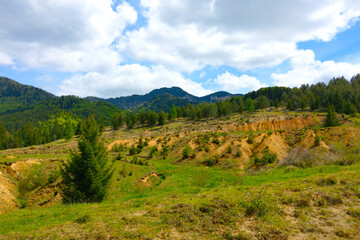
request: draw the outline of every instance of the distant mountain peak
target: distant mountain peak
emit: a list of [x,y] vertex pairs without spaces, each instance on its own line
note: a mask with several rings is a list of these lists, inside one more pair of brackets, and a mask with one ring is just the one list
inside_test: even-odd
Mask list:
[[[187,103],[194,104],[204,102],[211,102],[222,101],[237,95],[231,94],[227,92],[223,91],[216,92],[202,97],[198,97],[191,94],[187,92],[181,88],[176,86],[171,87],[165,87],[153,90],[146,94],[142,95],[134,95],[123,97],[112,98],[104,99],[93,97],[87,97],[86,99],[89,101],[105,101],[111,103],[120,108],[125,109],[134,109],[138,108],[143,105],[152,101],[158,96],[166,95],[167,94],[180,99],[183,101],[174,101],[174,99],[171,99],[172,102],[177,103],[183,105]],[[163,97],[162,100],[165,101],[171,101],[167,98]],[[163,105],[167,105],[165,102]],[[148,106],[149,104],[145,105]]]

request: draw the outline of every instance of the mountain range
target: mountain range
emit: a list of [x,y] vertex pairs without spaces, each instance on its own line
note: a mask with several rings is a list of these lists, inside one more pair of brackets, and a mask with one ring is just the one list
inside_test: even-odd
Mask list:
[[[216,92],[202,97],[198,97],[191,94],[178,87],[164,88],[156,89],[146,94],[142,95],[135,94],[135,95],[112,98],[86,97],[85,100],[89,102],[105,102],[110,103],[123,110],[135,110],[143,108],[147,110],[157,110],[155,111],[163,110],[168,111],[169,107],[173,104],[180,106],[188,104],[195,104],[203,102],[214,102],[227,99],[236,96],[240,96],[240,94],[233,94],[223,91]],[[0,77],[0,114],[5,112],[22,110],[27,108],[32,104],[57,98],[56,96],[48,92],[38,88],[21,84],[11,79],[4,77]]]
[[55,117],[62,112],[75,115],[81,118],[85,118],[93,112],[103,119],[106,124],[110,123],[113,114],[122,110],[129,110],[136,112],[143,110],[152,110],[158,112],[162,110],[168,112],[173,104],[176,106],[184,106],[188,104],[197,104],[203,102],[215,102],[221,100],[225,100],[232,97],[237,96],[226,92],[218,92],[202,97],[198,97],[188,93],[179,87],[165,88],[156,89],[144,95],[134,95],[130,96],[104,99],[105,98],[91,97],[81,98],[73,96],[63,96],[59,97],[44,90],[32,86],[24,85],[6,77],[0,77],[0,122],[3,122],[8,130],[14,131],[18,129],[26,122],[35,124]]
[[[236,96],[240,96],[240,94],[231,94],[227,92],[223,91],[216,92],[202,97],[198,97],[191,94],[178,87],[173,87],[169,88],[163,87],[165,88],[156,89],[144,95],[134,95],[107,99],[95,97],[90,97],[84,98],[91,102],[102,101],[109,102],[122,109],[128,110],[139,109],[143,106],[147,110],[167,110],[170,108],[164,109],[157,105],[162,104],[167,107],[173,104],[180,106],[188,104],[195,104],[203,102],[215,102],[221,100],[225,100],[232,97]],[[149,103],[152,103],[151,106]],[[152,108],[152,106],[156,106]]]

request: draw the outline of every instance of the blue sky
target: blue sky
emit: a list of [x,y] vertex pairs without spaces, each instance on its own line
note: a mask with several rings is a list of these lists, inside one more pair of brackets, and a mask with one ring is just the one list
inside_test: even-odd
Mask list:
[[212,92],[222,90],[234,93],[244,93],[268,86],[287,86],[292,87],[329,81],[332,77],[344,76],[348,79],[360,72],[360,3],[356,0],[318,0],[311,4],[305,0],[288,1],[284,0],[267,1],[209,0],[76,0],[47,1],[16,0],[10,1],[0,0],[0,76],[8,77],[21,83],[39,87],[58,95],[96,96],[104,98],[146,93],[156,88],[178,86],[195,95],[202,96]]

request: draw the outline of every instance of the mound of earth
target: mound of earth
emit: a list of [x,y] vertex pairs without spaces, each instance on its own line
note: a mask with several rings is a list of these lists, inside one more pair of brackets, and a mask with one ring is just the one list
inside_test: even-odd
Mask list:
[[248,123],[238,126],[237,131],[252,131],[273,130],[288,130],[307,127],[313,125],[317,123],[314,119],[313,117],[309,116],[304,118],[302,117],[286,120],[261,121],[247,124]]
[[268,136],[264,138],[264,139],[256,149],[255,151],[259,152],[261,157],[261,154],[266,147],[268,148],[270,152],[275,153],[276,153],[278,159],[280,160],[286,157],[289,149],[290,148],[283,136],[279,133],[275,133]]
[[19,161],[11,164],[7,169],[8,174],[12,176],[13,177],[17,178],[23,173],[34,165],[39,165],[41,164],[41,160],[37,159],[28,159],[30,160],[23,161]]
[[16,187],[15,183],[10,180],[1,170],[0,173],[0,214],[5,213],[12,210],[13,209],[17,208],[17,204],[15,195],[16,193]]

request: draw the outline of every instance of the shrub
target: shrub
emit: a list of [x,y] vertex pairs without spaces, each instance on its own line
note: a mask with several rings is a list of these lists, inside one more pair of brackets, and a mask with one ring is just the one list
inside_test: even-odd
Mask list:
[[162,145],[162,149],[161,154],[163,157],[166,157],[168,153],[168,146],[166,145]]
[[219,162],[219,157],[217,154],[214,158],[210,157],[202,163],[206,164],[204,165],[211,167],[215,165]]
[[190,157],[190,153],[191,149],[190,146],[187,145],[183,150],[182,152],[183,158],[184,159],[189,158]]
[[252,133],[251,131],[248,137],[247,142],[249,144],[253,144],[254,142],[254,138],[255,138],[253,134]]
[[205,146],[205,152],[209,152],[210,150],[209,146]]
[[135,145],[132,145],[129,151],[129,155],[133,155],[136,154],[137,150],[136,151]]
[[114,144],[114,145],[111,150],[113,152],[120,152],[124,151],[124,146],[120,144]]
[[320,146],[321,139],[320,138],[318,135],[316,135],[314,141],[314,147]]
[[237,157],[241,157],[242,156],[242,152],[239,148],[239,151],[238,149],[235,156]]
[[229,144],[227,151],[228,154],[231,154],[232,152],[232,148]]
[[269,212],[273,210],[272,206],[273,202],[269,194],[268,195],[266,191],[264,188],[254,195],[249,197],[244,201],[240,202],[240,203],[245,209],[245,214],[248,216],[256,216],[260,217],[265,215],[269,213]]
[[158,148],[155,146],[153,146],[150,150],[148,158],[150,159],[151,158],[158,152]]
[[262,158],[255,156],[254,161],[255,164],[268,164],[276,162],[277,156],[275,153],[271,153],[268,148],[267,146],[263,151],[263,155]]

